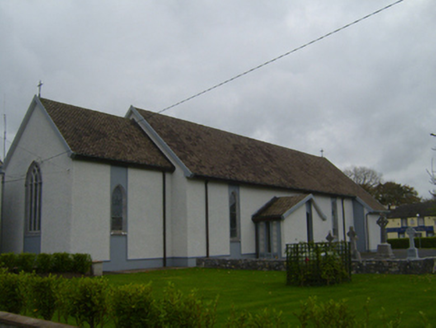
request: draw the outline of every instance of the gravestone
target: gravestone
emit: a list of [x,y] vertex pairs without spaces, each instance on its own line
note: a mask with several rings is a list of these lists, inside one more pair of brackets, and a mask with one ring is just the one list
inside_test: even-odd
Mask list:
[[326,240],[330,243],[332,243],[336,238],[334,235],[333,236],[330,230],[327,236],[326,235]]
[[419,258],[418,253],[418,249],[415,247],[414,238],[416,234],[416,232],[412,227],[408,227],[406,230],[406,232],[409,237],[409,247],[407,251],[407,259],[417,259]]
[[392,251],[391,245],[387,242],[387,238],[386,227],[389,221],[388,220],[385,215],[381,215],[377,221],[376,221],[379,226],[380,226],[381,232],[381,242],[377,247],[377,253],[376,257],[381,258],[393,258],[395,257]]
[[350,240],[351,254],[352,258],[357,260],[360,261],[361,261],[361,257],[360,253],[357,249],[357,242],[358,238],[357,234],[352,226],[350,226],[349,231],[347,234]]

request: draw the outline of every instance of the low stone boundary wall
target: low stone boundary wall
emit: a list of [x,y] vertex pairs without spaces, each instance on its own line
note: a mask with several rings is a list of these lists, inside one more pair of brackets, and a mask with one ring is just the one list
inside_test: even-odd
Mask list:
[[273,259],[227,259],[219,258],[221,259],[213,258],[197,258],[197,267],[215,268],[228,269],[251,270],[272,271],[286,271],[286,264],[285,260]]
[[[432,274],[436,273],[436,258],[423,258],[421,259],[412,260],[402,259],[364,259],[360,262],[355,260],[352,261],[352,274],[366,274],[370,273],[381,274]],[[197,267],[246,270],[277,271],[286,271],[286,261],[283,259],[221,259],[212,258],[197,258]]]
[[15,328],[19,327],[24,328],[37,328],[41,327],[52,328],[71,328],[75,326],[58,323],[28,317],[0,311],[0,328]]
[[436,271],[436,258],[424,258],[420,259],[409,260],[405,259],[365,259],[360,262],[358,261],[353,261],[352,266],[352,273],[365,273],[388,274],[434,274]]

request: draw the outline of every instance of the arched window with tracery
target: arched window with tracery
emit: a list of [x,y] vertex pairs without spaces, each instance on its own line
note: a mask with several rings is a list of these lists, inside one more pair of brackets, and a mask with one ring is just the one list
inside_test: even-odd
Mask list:
[[126,211],[126,194],[125,190],[121,185],[117,185],[114,189],[112,193],[111,212],[111,234],[118,234],[127,232]]
[[37,162],[33,162],[30,166],[27,173],[26,180],[26,232],[30,234],[35,234],[40,233],[41,229],[41,215],[42,193],[42,179],[40,167]]

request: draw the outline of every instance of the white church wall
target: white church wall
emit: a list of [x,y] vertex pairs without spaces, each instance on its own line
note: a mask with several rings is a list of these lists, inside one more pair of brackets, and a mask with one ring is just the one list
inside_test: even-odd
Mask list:
[[[324,216],[326,219],[325,222],[312,204],[313,235],[314,242],[325,242],[329,231],[332,231],[332,227],[333,223],[332,217],[331,198],[319,195],[315,195],[314,200],[318,206]],[[304,204],[304,206],[304,212],[306,209]],[[306,236],[306,242],[307,240],[307,234]],[[337,219],[340,220],[340,218]]]
[[229,207],[229,193],[228,184],[216,182],[209,182],[208,185],[209,211],[209,252],[210,256],[228,256],[230,253],[230,230]]
[[172,209],[173,203],[172,192],[173,186],[172,173],[165,173],[165,186],[166,210],[166,255],[169,259],[173,254],[173,238],[172,215]]
[[76,253],[89,253],[94,260],[106,261],[110,259],[109,249],[110,235],[110,165],[105,164],[81,161],[73,161],[73,171],[74,177],[73,181],[72,212],[71,238],[72,242],[71,252]]
[[377,246],[381,241],[381,232],[380,228],[376,222],[379,219],[380,215],[366,215],[367,214],[367,210],[365,210],[365,219],[367,221],[368,237],[367,241],[368,245],[369,251],[375,251],[377,250]]
[[187,186],[187,218],[186,216],[187,224],[187,244],[188,257],[201,257],[206,255],[206,227],[205,220],[206,216],[205,207],[205,182],[202,180],[189,180]]
[[282,242],[283,254],[285,254],[285,244],[292,243],[307,242],[307,235],[306,212],[306,207],[307,206],[303,205],[285,219],[282,223],[282,230],[283,228],[282,237]]
[[32,103],[27,118],[22,127],[13,144],[8,155],[5,179],[3,235],[3,251],[21,252],[23,248],[23,242],[25,211],[25,183],[27,170],[33,161],[37,162],[40,166],[42,179],[41,241],[41,252],[54,252],[69,251],[69,224],[71,216],[67,205],[71,196],[70,182],[71,176],[71,162],[66,153],[66,148],[51,125],[45,112],[37,106],[32,110],[34,103]]
[[128,173],[128,224],[128,259],[140,259],[163,258],[163,178],[161,172],[129,168]]
[[[346,224],[345,229],[346,233],[348,233],[350,227],[353,226],[354,229],[353,207],[352,200],[350,199],[344,199],[345,216],[345,220]],[[347,235],[346,240],[349,241],[349,237]]]
[[[71,186],[72,182],[71,165],[71,159],[64,155],[64,156],[48,163],[43,165],[42,170],[43,183],[42,194],[43,199],[42,206],[42,230],[41,251],[46,253],[59,252],[70,252],[71,245],[70,234],[70,228],[72,219],[71,212],[71,205],[72,190]],[[48,170],[47,174],[43,173]]]
[[168,248],[168,256],[174,258],[184,258],[188,257],[187,222],[186,218],[187,214],[187,195],[186,186],[188,182],[183,173],[180,169],[176,169],[172,174],[168,174],[167,177],[168,185],[172,187],[168,190],[170,206],[170,211],[166,211],[169,215],[167,222],[170,226],[169,236],[171,236],[171,244],[167,244]]
[[[24,183],[23,178],[19,179],[18,181],[13,179],[14,174],[8,170],[6,175],[4,188],[2,228],[2,239],[1,237],[2,246],[0,250],[3,252],[22,252],[23,248],[24,215]],[[17,170],[13,170],[17,173]]]
[[256,250],[255,229],[255,225],[252,220],[252,216],[263,206],[275,196],[286,196],[293,195],[293,193],[277,189],[273,189],[251,186],[240,186],[240,200],[241,206],[240,210],[241,218],[241,250],[242,254],[255,254]]

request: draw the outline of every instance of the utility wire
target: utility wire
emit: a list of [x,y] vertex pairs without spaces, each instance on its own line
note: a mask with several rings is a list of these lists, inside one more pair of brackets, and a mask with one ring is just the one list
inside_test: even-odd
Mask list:
[[305,44],[283,54],[248,70],[237,75],[222,82],[200,92],[163,109],[157,112],[159,114],[167,110],[177,106],[193,99],[211,91],[235,80],[257,70],[278,60],[283,58],[304,48],[309,46],[330,36],[339,32],[360,22],[371,17],[404,1],[405,0],[399,0],[395,2],[371,13],[363,17],[345,25],[335,30],[313,40]]

